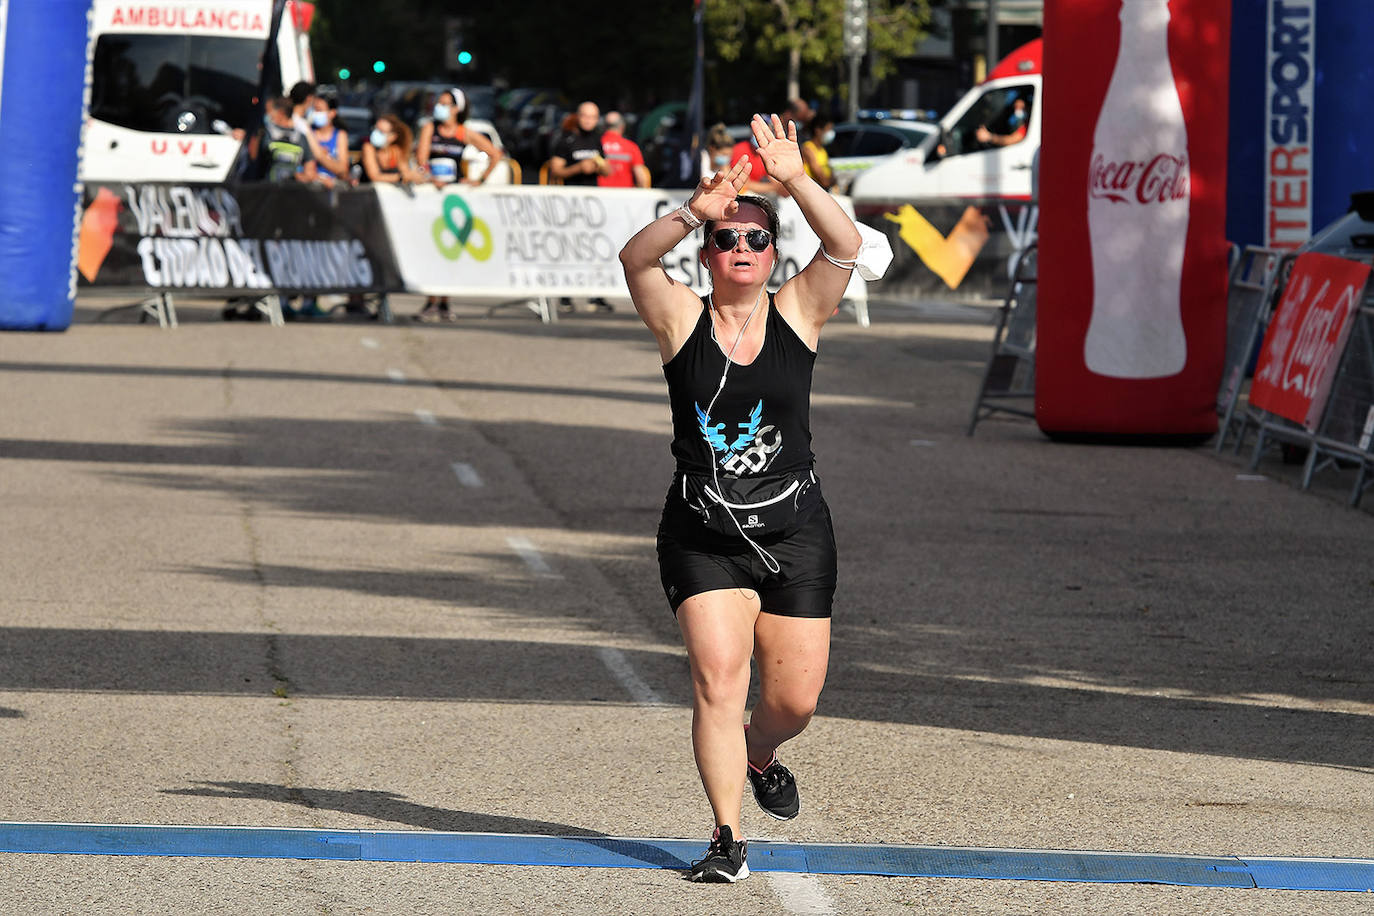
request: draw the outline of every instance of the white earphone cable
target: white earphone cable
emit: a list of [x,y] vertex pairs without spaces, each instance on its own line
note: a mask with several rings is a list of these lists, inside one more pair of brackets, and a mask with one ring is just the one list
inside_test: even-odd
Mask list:
[[[780,565],[775,558],[746,534],[741,524],[720,494],[722,489],[719,482],[715,448],[707,438],[708,448],[711,452],[712,477],[715,488],[714,492],[708,490],[707,494],[729,517],[744,540],[754,549],[771,573],[777,574],[780,570]],[[711,417],[714,406],[725,385],[729,369],[733,362],[733,356],[758,308],[767,285],[761,287],[751,312],[742,326],[726,358],[720,382],[705,412],[707,417]],[[707,301],[711,319],[711,336],[717,347],[721,347],[716,332],[713,292],[708,293]]]

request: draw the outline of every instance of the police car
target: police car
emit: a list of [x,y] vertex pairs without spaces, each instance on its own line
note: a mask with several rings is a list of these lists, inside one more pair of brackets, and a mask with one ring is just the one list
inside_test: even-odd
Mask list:
[[862,110],[858,113],[859,121],[838,124],[834,127],[835,137],[826,147],[835,177],[835,189],[837,193],[847,193],[855,177],[868,169],[877,162],[904,150],[917,148],[928,141],[933,145],[940,129],[937,123],[916,119],[920,113],[913,111],[882,111]]

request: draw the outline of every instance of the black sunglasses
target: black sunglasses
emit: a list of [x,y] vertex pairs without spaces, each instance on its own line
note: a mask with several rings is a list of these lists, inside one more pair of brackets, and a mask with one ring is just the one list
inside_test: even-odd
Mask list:
[[[711,236],[711,240],[720,251],[730,251],[736,248],[741,231],[731,228],[722,228],[714,231]],[[750,249],[756,252],[761,252],[767,249],[772,240],[772,236],[767,230],[759,229],[751,229],[743,233],[746,243]]]

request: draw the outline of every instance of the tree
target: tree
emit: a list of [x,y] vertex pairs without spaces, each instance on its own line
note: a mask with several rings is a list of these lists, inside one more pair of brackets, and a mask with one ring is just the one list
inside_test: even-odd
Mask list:
[[[804,63],[820,73],[837,73],[845,55],[842,43],[844,0],[706,0],[706,23],[720,59],[731,62],[741,60],[749,50],[764,62],[786,63],[786,98],[801,96]],[[930,17],[928,0],[868,0],[869,16],[868,58],[870,75],[877,81],[895,72],[897,58],[908,56],[925,34]],[[811,87],[821,98],[829,98],[836,88],[822,79]]]

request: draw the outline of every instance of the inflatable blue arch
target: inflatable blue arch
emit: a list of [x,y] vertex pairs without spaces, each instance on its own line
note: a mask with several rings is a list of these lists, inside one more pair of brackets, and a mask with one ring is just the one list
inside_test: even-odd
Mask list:
[[0,175],[0,330],[65,330],[71,323],[76,291],[75,262],[76,225],[80,215],[79,156],[85,115],[90,0],[0,0]]

